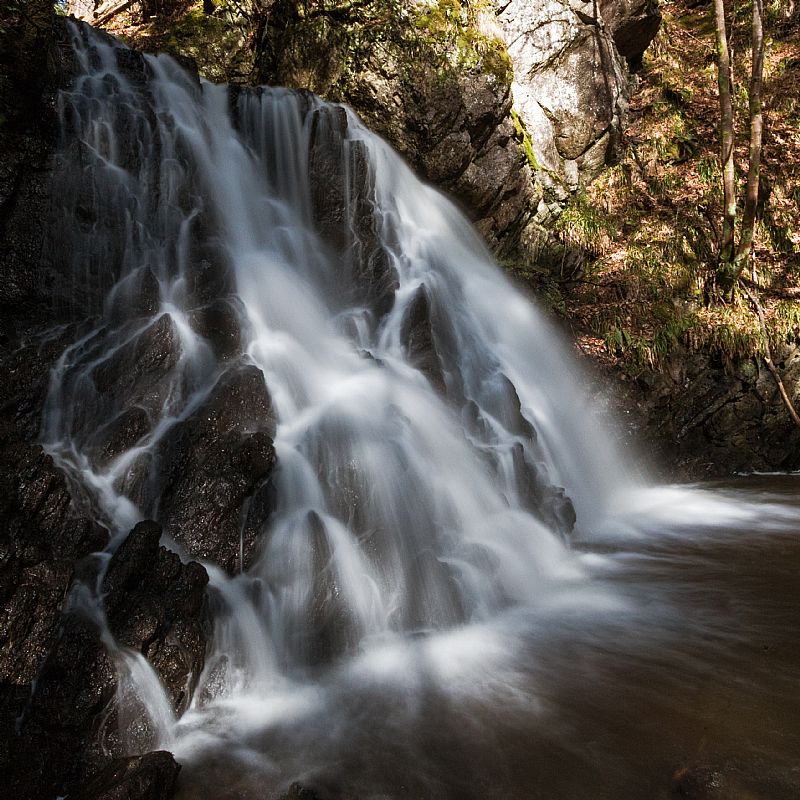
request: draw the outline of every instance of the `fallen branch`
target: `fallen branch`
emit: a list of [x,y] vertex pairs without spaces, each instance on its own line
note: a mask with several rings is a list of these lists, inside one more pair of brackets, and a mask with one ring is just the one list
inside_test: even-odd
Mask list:
[[780,299],[795,300],[800,299],[800,287],[775,288],[761,287],[754,281],[744,276],[740,276],[740,281],[745,285],[766,295]]
[[800,426],[800,418],[786,390],[779,372],[773,363],[769,342],[769,338],[764,313],[757,296],[748,287],[744,281],[740,281],[740,285],[756,311],[764,340],[765,353],[764,360],[775,381],[783,402],[795,425]]
[[92,25],[104,25],[114,17],[126,10],[140,0],[123,0],[123,2],[118,3],[111,8],[101,13],[97,12],[92,21]]

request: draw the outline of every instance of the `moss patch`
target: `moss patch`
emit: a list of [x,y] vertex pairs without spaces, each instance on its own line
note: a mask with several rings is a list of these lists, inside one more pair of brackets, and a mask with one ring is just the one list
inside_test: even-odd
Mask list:
[[533,170],[539,170],[540,168],[535,155],[531,138],[523,121],[514,108],[511,112],[511,117],[515,132],[515,137],[520,144],[527,161]]

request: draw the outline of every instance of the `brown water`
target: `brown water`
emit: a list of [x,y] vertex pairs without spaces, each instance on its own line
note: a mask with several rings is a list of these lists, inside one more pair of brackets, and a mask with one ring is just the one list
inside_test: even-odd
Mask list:
[[491,623],[409,642],[390,642],[344,665],[312,684],[276,690],[274,698],[214,708],[214,718],[201,715],[202,739],[193,733],[197,720],[189,717],[179,755],[184,763],[184,797],[267,797],[299,779],[328,797],[545,798],[549,800],[649,799],[678,797],[788,800],[800,794],[800,476],[761,476],[695,489],[677,487],[645,493],[620,511],[616,520],[577,545],[588,576],[550,595],[534,608],[510,612]]

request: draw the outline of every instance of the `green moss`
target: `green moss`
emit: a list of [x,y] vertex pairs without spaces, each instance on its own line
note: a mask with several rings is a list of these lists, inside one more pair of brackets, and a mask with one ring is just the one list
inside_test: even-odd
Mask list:
[[484,36],[485,44],[485,48],[482,58],[482,63],[483,71],[493,75],[501,84],[510,86],[513,79],[513,64],[504,43],[497,39],[490,39]]
[[514,126],[516,139],[520,144],[528,162],[533,170],[539,170],[540,168],[534,152],[531,138],[526,128],[524,123],[515,109],[512,109],[511,114],[512,122]]
[[438,55],[440,69],[447,71],[454,69],[466,71],[478,68],[483,72],[494,76],[500,84],[510,86],[513,76],[513,65],[503,42],[498,39],[487,36],[480,31],[478,21],[480,14],[491,13],[490,7],[475,3],[461,3],[456,0],[440,0],[437,4],[426,8],[412,17],[412,23],[417,33],[417,43],[427,47],[429,52]]

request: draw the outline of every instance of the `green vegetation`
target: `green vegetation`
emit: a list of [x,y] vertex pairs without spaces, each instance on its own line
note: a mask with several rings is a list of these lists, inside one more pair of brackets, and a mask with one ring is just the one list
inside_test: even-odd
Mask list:
[[[550,308],[562,308],[583,336],[600,344],[630,372],[664,368],[675,352],[707,350],[730,360],[764,353],[764,338],[757,318],[745,297],[721,306],[709,293],[715,274],[723,199],[716,127],[718,109],[714,63],[714,29],[711,9],[688,10],[680,0],[663,4],[664,26],[645,58],[641,87],[633,103],[624,160],[573,199],[556,226],[560,242],[585,254],[577,271],[547,282],[548,293],[559,292],[562,302],[547,301]],[[771,346],[800,341],[800,305],[795,297],[800,268],[800,133],[796,87],[800,79],[800,30],[788,27],[783,36],[771,39],[765,66],[764,109],[766,117],[762,193],[754,243],[754,267],[745,271],[745,279],[760,290]],[[735,29],[736,69],[745,74],[748,28]],[[738,126],[743,131],[749,101],[745,90],[734,97]],[[747,164],[746,141],[736,152],[737,176]]]
[[511,117],[514,127],[516,139],[520,144],[525,155],[526,159],[533,170],[537,170],[540,168],[535,155],[531,138],[527,130],[523,121],[515,109],[511,110]]
[[513,75],[513,67],[503,42],[498,38],[484,33],[482,21],[493,19],[492,7],[486,2],[461,2],[457,0],[439,0],[427,6],[421,6],[413,21],[424,42],[448,62],[450,67],[462,70],[478,68],[483,72],[494,75],[501,84],[510,85]]

